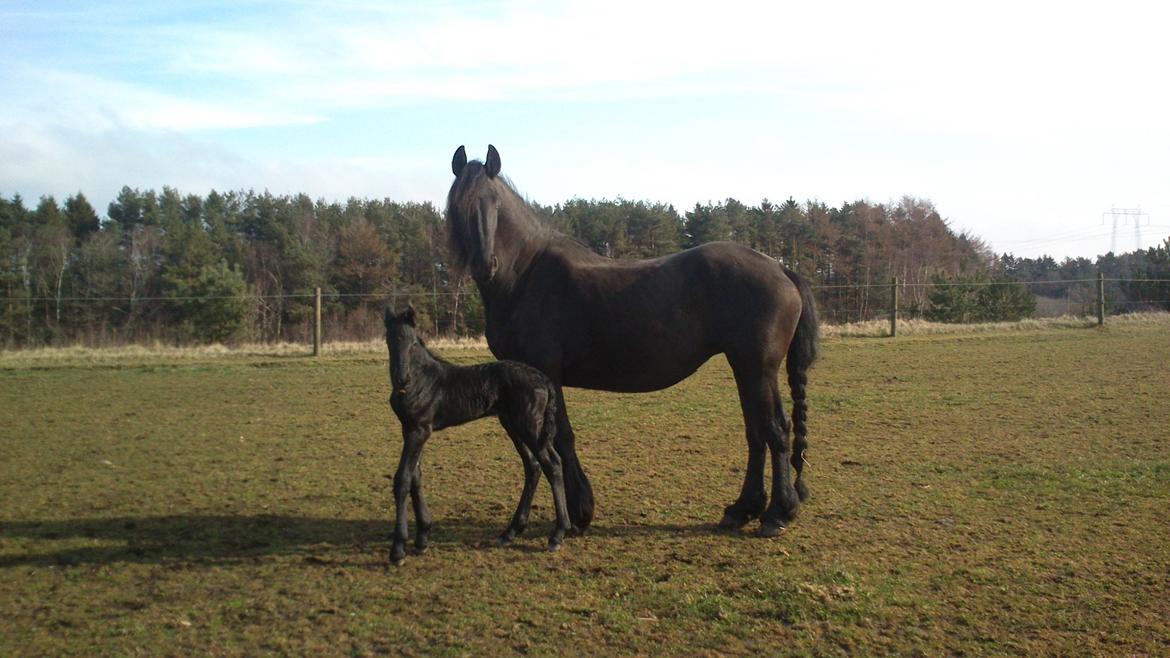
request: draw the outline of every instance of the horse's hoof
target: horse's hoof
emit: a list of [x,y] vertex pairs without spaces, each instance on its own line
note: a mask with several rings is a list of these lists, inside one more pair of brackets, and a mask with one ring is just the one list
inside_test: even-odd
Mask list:
[[391,550],[389,554],[389,559],[390,563],[396,566],[401,565],[406,557],[406,550],[404,545],[395,545]]
[[726,512],[718,525],[719,529],[727,531],[734,531],[740,529],[747,523],[747,519],[742,519],[729,512]]
[[779,536],[786,531],[786,526],[777,522],[762,522],[757,534],[761,537],[775,537]]
[[550,552],[556,552],[562,549],[563,544],[558,542],[554,543],[555,542],[550,542],[547,550]]
[[426,553],[430,549],[429,545],[425,544],[420,546],[416,545],[415,550],[416,554],[421,555]]
[[496,546],[501,547],[508,546],[512,541],[512,537],[506,535],[502,535],[496,539]]

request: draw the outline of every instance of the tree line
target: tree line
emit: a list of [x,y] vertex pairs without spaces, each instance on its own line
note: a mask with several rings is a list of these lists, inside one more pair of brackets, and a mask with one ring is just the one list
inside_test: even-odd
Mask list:
[[[379,333],[379,311],[385,300],[411,299],[431,334],[478,335],[483,331],[483,307],[472,281],[449,266],[442,213],[431,204],[354,198],[341,202],[249,191],[211,192],[205,196],[124,187],[101,216],[80,191],[60,203],[48,195],[29,208],[20,196],[0,199],[0,339],[7,346],[84,342],[98,344],[158,339],[179,342],[306,340],[316,287],[324,291],[327,339],[366,339]],[[951,303],[938,296],[939,283],[965,281],[968,289],[983,281],[1053,281],[1094,276],[1099,268],[1112,277],[1151,278],[1170,275],[1168,245],[1132,254],[1063,261],[996,256],[977,236],[954,231],[929,200],[907,197],[884,205],[861,200],[832,207],[818,201],[744,204],[734,199],[697,205],[683,213],[666,204],[643,201],[575,199],[541,209],[548,223],[602,254],[616,258],[651,258],[714,240],[731,240],[753,247],[812,279],[824,318],[837,322],[867,319],[887,312],[888,282],[896,276],[903,286],[901,310],[910,315],[934,313],[936,320],[967,320],[939,313]],[[1151,284],[1113,284],[1115,300],[1170,298]],[[1067,284],[1054,283],[1030,289],[1034,294],[1071,303]],[[1019,292],[1001,288],[986,299],[1014,300],[1011,313],[1031,313]],[[974,294],[968,296],[974,308],[996,308]]]

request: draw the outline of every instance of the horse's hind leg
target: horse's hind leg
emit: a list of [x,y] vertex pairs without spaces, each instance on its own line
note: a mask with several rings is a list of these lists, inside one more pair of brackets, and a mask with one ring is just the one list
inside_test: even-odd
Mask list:
[[584,532],[591,523],[594,513],[594,498],[591,484],[583,470],[575,450],[575,436],[567,414],[562,389],[558,384],[556,388],[557,400],[557,430],[554,440],[555,448],[562,463],[567,507],[572,525],[578,532]]
[[792,474],[794,460],[798,457],[789,447],[789,438],[791,425],[784,412],[778,384],[773,376],[768,383],[770,403],[767,407],[772,413],[761,416],[760,420],[762,432],[771,454],[772,466],[772,499],[761,520],[760,536],[776,536],[795,518],[802,499],[794,482]]
[[538,455],[542,469],[551,486],[556,516],[556,523],[553,531],[549,538],[548,547],[550,551],[555,551],[561,548],[566,533],[571,529],[564,485],[563,471],[561,459],[552,445],[547,443],[540,448]]
[[741,492],[737,500],[726,508],[719,526],[725,529],[738,529],[763,513],[767,504],[767,495],[764,483],[764,470],[767,446],[764,438],[761,434],[758,419],[761,414],[760,406],[761,394],[759,387],[760,378],[745,368],[737,368],[733,366],[744,419],[745,431],[748,447],[748,458]]

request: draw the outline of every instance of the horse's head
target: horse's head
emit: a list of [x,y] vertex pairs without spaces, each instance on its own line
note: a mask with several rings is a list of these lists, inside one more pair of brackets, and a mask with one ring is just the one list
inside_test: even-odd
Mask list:
[[489,145],[486,162],[468,161],[465,149],[462,145],[456,150],[452,162],[452,170],[456,178],[449,193],[447,218],[452,245],[457,259],[471,270],[472,275],[478,283],[491,282],[500,267],[495,243],[500,207],[503,200],[502,185],[497,185],[496,180],[501,168],[500,156],[494,146]]
[[426,349],[417,333],[415,323],[415,310],[409,304],[404,312],[397,314],[388,307],[384,310],[384,319],[386,334],[386,340],[390,357],[390,376],[394,391],[404,391],[409,382],[418,369]]

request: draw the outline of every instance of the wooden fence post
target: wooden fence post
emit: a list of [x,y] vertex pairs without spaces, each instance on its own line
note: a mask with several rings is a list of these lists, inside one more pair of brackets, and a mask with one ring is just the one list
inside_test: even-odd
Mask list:
[[317,357],[320,353],[322,330],[321,291],[321,287],[315,288],[315,306],[313,330],[313,356]]
[[1103,326],[1105,315],[1104,279],[1103,272],[1099,271],[1097,279],[1097,314],[1098,326]]
[[889,313],[890,331],[890,337],[896,337],[897,325],[898,292],[897,281],[897,277],[893,277],[891,281],[890,309]]

